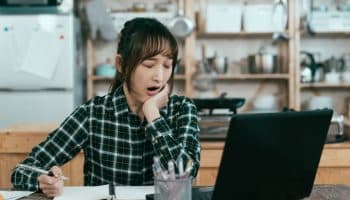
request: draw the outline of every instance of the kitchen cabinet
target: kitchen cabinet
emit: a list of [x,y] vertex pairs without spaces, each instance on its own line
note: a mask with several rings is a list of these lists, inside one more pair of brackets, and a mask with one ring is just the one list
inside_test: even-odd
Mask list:
[[[350,150],[350,143],[348,140],[347,142],[334,144],[326,144],[323,151],[316,176],[315,180],[315,184],[343,184],[350,185],[350,160],[349,156]],[[216,178],[218,171],[224,146],[224,142],[202,142],[201,145],[202,149],[201,154],[201,160],[200,169],[197,177],[195,181],[196,184],[202,186],[209,186],[215,184]],[[258,169],[259,165],[256,166]]]
[[[54,124],[19,124],[6,128],[0,129],[0,188],[11,188],[11,177],[12,169],[20,162],[26,158],[31,151],[34,146],[38,144],[46,138],[48,134],[58,126]],[[79,153],[74,159],[67,163],[62,167],[63,173],[66,176],[70,179],[64,182],[66,186],[83,186],[83,169],[84,157],[83,153]]]
[[[11,186],[10,177],[13,167],[25,158],[31,151],[34,146],[44,140],[51,131],[55,129],[58,126],[54,124],[19,124],[6,128],[0,129],[0,188],[10,188]],[[324,148],[316,178],[315,183],[320,184],[350,184],[350,159],[348,155],[350,154],[350,143],[348,140],[347,142],[335,144],[326,144]],[[201,142],[201,161],[198,175],[194,181],[194,184],[203,186],[210,185],[214,185],[221,159],[222,151],[224,146],[224,142]],[[83,169],[84,157],[83,153],[79,153],[75,158],[64,165],[63,170],[64,175],[70,178],[70,179],[64,183],[68,186],[83,186]]]

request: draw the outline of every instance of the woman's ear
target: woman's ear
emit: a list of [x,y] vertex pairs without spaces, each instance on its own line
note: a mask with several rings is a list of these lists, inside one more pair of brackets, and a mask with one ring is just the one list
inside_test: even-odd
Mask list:
[[115,66],[118,72],[122,72],[122,70],[121,59],[122,59],[120,54],[117,54],[115,57]]

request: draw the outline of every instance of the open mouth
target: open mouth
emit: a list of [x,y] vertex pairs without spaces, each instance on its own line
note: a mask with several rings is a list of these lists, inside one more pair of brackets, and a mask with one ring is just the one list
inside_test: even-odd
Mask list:
[[158,87],[150,87],[146,89],[149,90],[147,91],[153,92],[158,90],[160,88]]

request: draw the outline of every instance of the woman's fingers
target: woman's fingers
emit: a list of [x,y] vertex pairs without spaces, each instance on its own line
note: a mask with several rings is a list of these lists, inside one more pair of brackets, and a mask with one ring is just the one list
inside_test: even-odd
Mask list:
[[39,180],[40,189],[44,190],[45,189],[54,189],[58,188],[61,184],[60,181],[63,181],[58,178],[53,178],[55,179],[48,182],[42,182]]
[[63,174],[62,175],[62,171],[59,167],[55,166],[50,169],[50,170],[54,175],[55,176],[41,175],[38,178],[39,183],[39,187],[42,191],[43,193],[49,197],[52,197],[60,195],[62,193],[64,184],[62,179],[60,178]]
[[52,177],[46,176],[48,177],[43,177],[47,175],[41,175],[39,178],[39,186],[43,193],[50,197],[57,196],[61,194],[63,190],[64,183],[62,182],[64,181],[59,178]]
[[55,177],[50,176],[46,175],[40,175],[38,178],[39,183],[43,185],[51,185],[57,181],[58,179]]
[[55,177],[61,177],[63,174],[62,170],[60,170],[62,169],[57,166],[54,166],[49,170],[52,171]]
[[42,191],[46,196],[51,197],[55,197],[60,195],[60,193],[56,190],[42,190]]

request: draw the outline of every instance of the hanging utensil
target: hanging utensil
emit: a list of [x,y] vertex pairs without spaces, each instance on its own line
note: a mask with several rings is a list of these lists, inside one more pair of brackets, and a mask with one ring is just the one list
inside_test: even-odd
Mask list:
[[191,34],[194,30],[195,28],[195,24],[193,20],[188,17],[187,18],[184,14],[183,4],[184,6],[184,0],[178,0],[178,12],[176,17],[170,21],[169,26],[170,31],[177,37],[180,38],[185,38]]
[[274,29],[275,30],[272,37],[273,41],[273,45],[274,44],[280,41],[288,41],[289,39],[289,37],[283,33],[286,27],[287,23],[287,18],[288,13],[287,4],[286,0],[275,0],[273,12],[273,18],[272,18]]
[[314,30],[312,29],[311,24],[312,12],[313,4],[313,0],[310,0],[310,3],[308,9],[307,7],[306,23],[306,28],[308,35],[313,36],[317,35],[316,34]]

